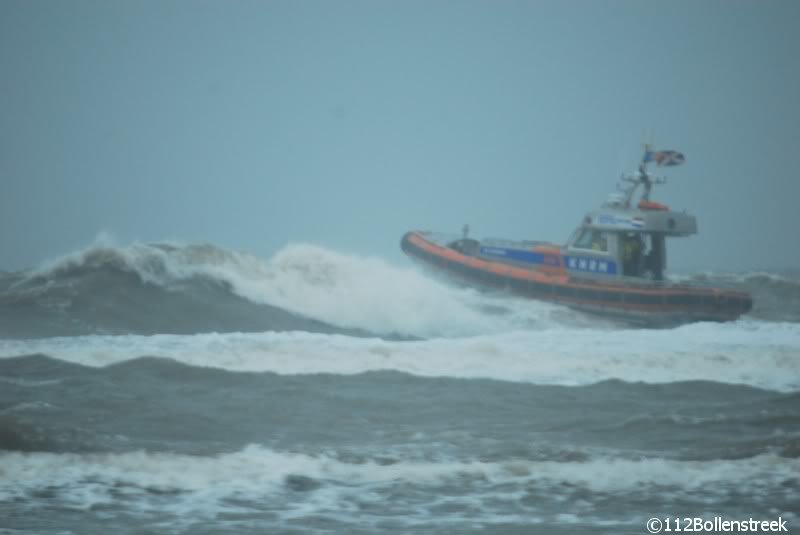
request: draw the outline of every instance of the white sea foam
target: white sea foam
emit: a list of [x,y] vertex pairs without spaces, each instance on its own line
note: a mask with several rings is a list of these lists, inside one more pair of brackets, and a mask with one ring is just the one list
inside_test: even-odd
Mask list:
[[634,330],[554,329],[514,332],[455,339],[444,338],[406,342],[298,332],[278,333],[71,337],[34,340],[0,340],[0,358],[37,353],[88,366],[103,366],[143,356],[167,357],[194,366],[212,367],[235,371],[268,371],[280,374],[303,374],[318,373],[353,374],[378,370],[394,370],[427,377],[481,378],[542,384],[583,385],[609,379],[655,383],[701,380],[747,385],[781,391],[800,390],[800,324],[742,321],[724,324],[700,323],[669,330]]
[[29,274],[28,280],[35,277],[50,278],[75,268],[109,266],[136,273],[143,281],[168,287],[192,277],[201,276],[227,283],[236,294],[253,302],[268,304],[340,327],[361,329],[380,334],[395,333],[423,337],[470,335],[501,332],[514,329],[545,328],[567,322],[600,325],[601,321],[588,319],[559,306],[502,295],[492,295],[465,288],[459,288],[434,280],[416,268],[394,266],[378,258],[344,254],[314,245],[297,244],[285,247],[267,261],[252,255],[208,245],[154,244],[113,245],[107,237],[91,247],[47,263]]
[[[533,461],[522,459],[495,462],[448,460],[437,462],[400,461],[389,465],[374,462],[348,463],[331,456],[281,452],[250,445],[241,451],[209,457],[147,452],[79,454],[27,453],[0,453],[0,501],[25,500],[45,489],[69,507],[87,509],[124,498],[129,510],[152,511],[166,508],[191,518],[197,515],[212,517],[219,511],[238,507],[229,500],[239,498],[251,504],[242,507],[273,508],[286,518],[334,510],[346,513],[360,503],[385,501],[385,493],[406,485],[427,487],[460,488],[454,498],[469,501],[486,510],[504,501],[516,505],[526,492],[537,492],[550,497],[584,491],[599,494],[652,496],[661,503],[680,497],[684,501],[696,495],[703,499],[720,498],[745,488],[753,501],[779,496],[788,502],[799,496],[800,459],[787,459],[768,454],[737,460],[684,461],[655,458],[637,460],[600,458],[579,462]],[[292,477],[296,486],[305,486],[305,492],[291,497]],[[383,507],[391,513],[392,504]],[[446,498],[447,491],[436,492]]]

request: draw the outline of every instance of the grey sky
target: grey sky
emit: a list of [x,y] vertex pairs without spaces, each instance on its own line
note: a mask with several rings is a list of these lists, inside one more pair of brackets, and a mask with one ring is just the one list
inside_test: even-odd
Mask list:
[[791,1],[377,1],[1,1],[0,21],[0,268],[17,269],[88,244],[98,232],[109,231],[122,242],[173,239],[242,249],[267,257],[288,242],[311,242],[344,251],[401,260],[398,244],[402,232],[414,228],[457,231],[468,221],[477,235],[564,241],[586,211],[598,205],[613,188],[619,173],[635,169],[644,132],[655,132],[656,148],[682,150],[687,165],[669,170],[670,184],[656,191],[655,198],[699,216],[700,236],[672,242],[672,266],[727,269],[800,266],[796,141],[800,115],[800,3]]

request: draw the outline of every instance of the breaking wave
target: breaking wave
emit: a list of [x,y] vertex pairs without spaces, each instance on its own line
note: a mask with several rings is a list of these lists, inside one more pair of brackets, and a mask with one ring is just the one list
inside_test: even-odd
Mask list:
[[381,514],[402,519],[406,527],[418,522],[431,522],[445,503],[430,499],[431,489],[440,489],[443,500],[484,518],[493,511],[529,515],[549,506],[554,494],[573,498],[573,512],[581,510],[581,499],[590,512],[606,499],[629,500],[638,495],[637,503],[654,495],[660,502],[678,500],[689,503],[731,497],[744,486],[752,503],[785,506],[800,497],[797,490],[800,461],[767,454],[740,460],[686,461],[659,459],[594,459],[571,462],[537,461],[522,459],[491,462],[476,460],[425,462],[405,460],[348,462],[329,455],[313,455],[276,451],[258,446],[249,446],[240,451],[208,457],[161,453],[134,452],[118,454],[37,454],[0,453],[3,476],[0,480],[0,501],[21,501],[48,495],[48,502],[79,511],[108,508],[123,498],[130,514],[149,515],[159,511],[173,512],[183,518],[214,518],[218,515],[251,512],[254,508],[273,510],[281,522],[310,515],[334,515],[337,521],[344,522],[358,510],[359,523],[368,518],[371,504],[399,501]]
[[[301,244],[288,245],[268,259],[207,244],[154,243],[118,246],[101,239],[94,245],[45,264],[28,272],[0,274],[0,337],[22,338],[98,334],[129,334],[278,331],[299,330],[313,332],[430,338],[470,336],[522,330],[543,330],[560,327],[607,328],[618,326],[560,306],[518,298],[502,293],[489,293],[445,284],[415,268],[394,266],[379,258],[346,254],[315,245]],[[679,279],[695,283],[712,283],[751,291],[756,300],[752,316],[761,320],[800,322],[800,278],[767,273],[729,274],[704,273]]]
[[380,370],[393,370],[426,377],[480,378],[540,384],[585,385],[609,379],[653,383],[700,380],[746,385],[780,391],[800,390],[800,325],[741,320],[725,324],[703,323],[683,326],[673,330],[610,330],[561,328],[449,339],[402,341],[296,332],[238,333],[223,334],[65,337],[40,340],[7,340],[0,343],[0,358],[31,354],[43,354],[80,365],[100,367],[132,360],[144,355],[169,358],[188,365],[237,371],[272,372],[285,375],[327,373],[348,375]]
[[378,258],[348,255],[313,245],[289,245],[266,261],[250,254],[207,245],[165,243],[118,246],[100,243],[46,264],[30,272],[6,275],[0,288],[0,311],[7,319],[4,337],[22,337],[94,334],[137,334],[233,331],[300,330],[315,332],[361,332],[418,337],[459,336],[562,324],[603,324],[557,306],[448,286],[425,275],[412,267],[395,267]]

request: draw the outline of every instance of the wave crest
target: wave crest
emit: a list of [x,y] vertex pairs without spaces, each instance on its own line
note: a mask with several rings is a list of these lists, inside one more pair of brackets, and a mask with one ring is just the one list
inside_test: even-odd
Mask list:
[[[156,243],[116,246],[98,242],[90,247],[41,266],[15,282],[1,299],[32,299],[38,303],[60,297],[62,308],[68,308],[79,297],[99,298],[127,284],[127,302],[108,303],[118,308],[128,306],[145,290],[135,284],[168,290],[175,300],[182,294],[200,294],[210,285],[251,303],[271,306],[301,317],[309,318],[343,329],[356,329],[383,336],[448,337],[503,332],[519,329],[544,328],[566,324],[596,326],[603,323],[555,305],[515,298],[505,294],[489,294],[445,284],[429,277],[414,268],[394,266],[379,258],[345,254],[319,246],[306,244],[289,244],[266,261],[254,255],[205,244]],[[212,307],[220,304],[200,299],[197,305]],[[136,277],[134,282],[119,277]]]

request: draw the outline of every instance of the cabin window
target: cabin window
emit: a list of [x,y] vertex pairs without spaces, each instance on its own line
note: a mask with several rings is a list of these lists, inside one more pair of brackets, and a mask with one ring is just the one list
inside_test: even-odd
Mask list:
[[603,252],[608,252],[608,234],[604,231],[589,229],[583,229],[578,237],[573,243],[573,247],[583,249],[593,250]]

